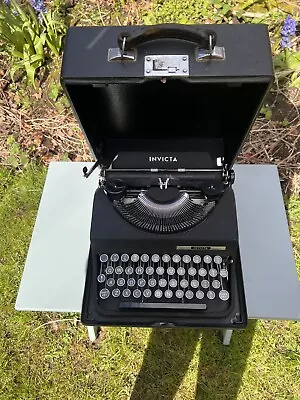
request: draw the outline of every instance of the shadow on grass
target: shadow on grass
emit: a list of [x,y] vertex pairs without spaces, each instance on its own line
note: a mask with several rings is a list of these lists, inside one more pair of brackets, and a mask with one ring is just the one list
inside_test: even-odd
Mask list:
[[131,395],[131,400],[173,400],[194,356],[195,349],[201,336],[201,347],[198,368],[198,375],[190,386],[195,387],[195,400],[203,400],[224,399],[228,400],[236,399],[252,344],[255,328],[255,321],[250,321],[247,330],[234,332],[230,346],[223,346],[220,331],[216,330],[184,329],[153,329],[150,337],[141,368]]

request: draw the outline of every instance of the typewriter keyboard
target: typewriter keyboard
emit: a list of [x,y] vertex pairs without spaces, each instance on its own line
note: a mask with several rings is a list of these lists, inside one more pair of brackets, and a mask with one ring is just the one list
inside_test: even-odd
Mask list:
[[166,254],[162,255],[156,254],[100,254],[97,279],[98,303],[105,308],[110,304],[121,309],[194,310],[213,311],[217,308],[225,310],[229,305],[231,297],[230,290],[230,276],[233,263],[233,259],[229,256],[215,254],[173,255]]

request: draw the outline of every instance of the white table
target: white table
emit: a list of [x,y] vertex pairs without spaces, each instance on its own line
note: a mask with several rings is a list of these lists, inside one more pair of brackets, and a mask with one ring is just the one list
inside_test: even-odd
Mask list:
[[[89,238],[93,196],[98,184],[98,175],[96,171],[87,179],[83,178],[82,170],[83,166],[91,167],[92,163],[55,162],[50,164],[41,200],[15,307],[18,310],[69,312],[81,312],[82,301],[89,248]],[[300,320],[300,289],[278,174],[276,166],[268,165],[235,165],[236,181],[233,187],[236,199],[241,255],[248,316],[253,319]],[[223,338],[223,344],[229,344],[232,330],[225,330]],[[91,339],[95,338],[95,330],[91,326],[89,333]]]

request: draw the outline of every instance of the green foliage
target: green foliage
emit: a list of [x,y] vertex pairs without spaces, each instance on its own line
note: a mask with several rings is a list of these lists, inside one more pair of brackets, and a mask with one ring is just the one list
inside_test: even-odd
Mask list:
[[7,146],[9,153],[9,155],[5,162],[6,164],[14,169],[27,167],[29,162],[29,157],[26,152],[22,151],[19,144],[15,139],[13,135],[10,135],[7,139]]
[[290,86],[300,88],[300,52],[294,52],[288,49],[285,49],[274,57],[274,64],[276,75],[278,80],[285,81],[289,82]]
[[0,4],[0,38],[11,50],[12,57],[13,61],[11,69],[11,74],[12,80],[17,70],[22,70],[26,72],[27,78],[29,83],[35,86],[35,78],[36,72],[41,66],[45,64],[48,56],[58,56],[62,46],[62,41],[66,31],[66,27],[54,11],[50,11],[46,14],[40,13],[42,20],[40,22],[36,14],[33,9],[28,3],[26,7],[21,7],[16,0],[11,0],[10,5],[7,5],[2,2]]

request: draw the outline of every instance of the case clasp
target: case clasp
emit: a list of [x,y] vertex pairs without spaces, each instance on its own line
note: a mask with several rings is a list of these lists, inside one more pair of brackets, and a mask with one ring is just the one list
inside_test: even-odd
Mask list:
[[188,55],[149,55],[145,56],[144,67],[144,76],[160,76],[164,77],[169,76],[189,76],[189,59]]

